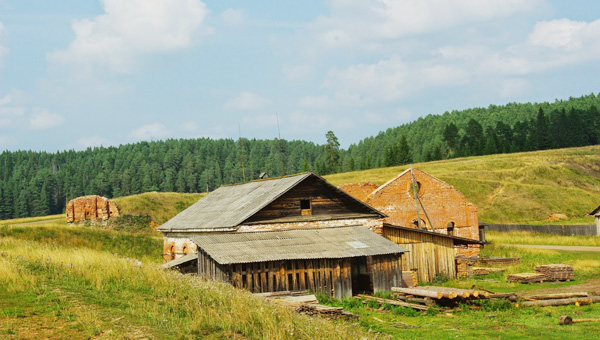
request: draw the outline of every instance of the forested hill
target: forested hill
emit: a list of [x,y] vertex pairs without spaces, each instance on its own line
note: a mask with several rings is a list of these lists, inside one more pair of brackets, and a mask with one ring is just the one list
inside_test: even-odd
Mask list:
[[449,112],[439,115],[429,115],[413,122],[389,129],[352,145],[346,150],[340,149],[338,140],[331,131],[326,134],[327,142],[324,146],[304,141],[266,140],[196,139],[143,142],[115,147],[90,148],[84,151],[68,151],[53,153],[27,151],[5,152],[0,153],[0,219],[45,215],[63,212],[66,202],[72,198],[89,194],[117,197],[151,191],[203,192],[214,189],[221,185],[255,179],[262,171],[274,176],[282,175],[282,165],[286,174],[310,170],[323,174],[390,166],[453,157],[538,150],[598,144],[600,137],[600,96],[592,95],[551,103],[529,104],[512,104]]
[[[557,100],[552,103],[511,103],[501,106],[491,105],[487,108],[475,108],[458,111],[446,112],[441,115],[428,115],[409,123],[380,132],[377,136],[365,138],[357,144],[351,145],[345,158],[346,166],[352,161],[359,166],[357,169],[373,168],[400,164],[389,160],[390,150],[397,146],[402,136],[406,136],[412,152],[412,161],[426,161],[465,156],[527,151],[590,145],[597,144],[600,137],[600,93],[596,95],[592,94],[576,98],[571,97],[567,100]],[[453,125],[457,129],[453,135],[446,128]]]

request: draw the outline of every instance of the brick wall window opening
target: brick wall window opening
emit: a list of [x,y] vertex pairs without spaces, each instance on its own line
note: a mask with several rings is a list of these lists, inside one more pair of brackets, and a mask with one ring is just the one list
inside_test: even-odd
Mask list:
[[420,196],[422,193],[422,185],[420,182],[416,181],[417,182],[411,182],[409,185],[409,192],[412,197],[416,197],[414,196],[416,195]]
[[175,246],[173,245],[171,245],[170,250],[170,254],[171,260],[174,260],[175,258]]
[[454,235],[455,227],[455,223],[451,221],[447,223],[447,234],[450,235]]
[[[419,228],[419,224],[417,219],[413,219],[411,223],[414,228]],[[422,219],[420,219],[420,227],[426,229],[427,229],[427,225],[425,221]]]
[[311,202],[310,200],[306,199],[301,199],[300,202],[301,215],[304,216],[308,216],[312,215]]
[[183,255],[187,255],[188,253],[188,249],[187,245],[184,245],[182,250],[183,254]]

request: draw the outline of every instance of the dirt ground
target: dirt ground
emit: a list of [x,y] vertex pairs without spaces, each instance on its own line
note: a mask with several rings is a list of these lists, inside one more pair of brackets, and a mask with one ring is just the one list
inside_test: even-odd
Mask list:
[[592,278],[594,279],[589,279],[582,283],[569,286],[553,287],[551,282],[539,284],[541,286],[535,289],[531,289],[524,291],[519,292],[518,295],[528,296],[532,295],[536,295],[558,293],[564,293],[585,292],[589,293],[593,295],[600,295],[600,278]]

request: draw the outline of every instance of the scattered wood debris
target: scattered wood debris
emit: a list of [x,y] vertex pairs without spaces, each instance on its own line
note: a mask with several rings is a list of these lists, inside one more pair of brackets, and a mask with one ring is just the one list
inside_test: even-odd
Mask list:
[[546,279],[544,274],[536,273],[519,273],[517,274],[511,274],[507,276],[507,281],[512,282],[527,283],[542,282]]
[[421,305],[418,304],[395,300],[376,297],[365,295],[360,294],[355,296],[362,298],[367,301],[376,301],[380,303],[380,304],[387,303],[391,305],[406,307],[424,311],[428,309],[428,307]]
[[559,293],[551,294],[535,295],[523,297],[523,299],[528,300],[540,300],[561,299],[567,298],[582,297],[589,297],[590,294],[589,294],[585,292],[575,292],[573,293]]
[[573,319],[569,316],[566,316],[564,315],[560,317],[559,322],[560,325],[570,325],[574,323],[587,322],[600,322],[600,319]]
[[343,307],[332,307],[318,304],[318,301],[315,295],[305,290],[301,291],[286,291],[262,293],[255,293],[254,295],[262,297],[277,304],[283,305],[296,311],[303,314],[314,315],[319,315],[330,318],[344,317],[345,318],[357,318],[358,316],[350,312],[344,310]]
[[550,281],[565,281],[563,280],[570,281],[573,277],[574,273],[573,266],[569,265],[561,264],[551,264],[547,265],[534,266],[535,271],[544,275],[545,276],[545,280]]

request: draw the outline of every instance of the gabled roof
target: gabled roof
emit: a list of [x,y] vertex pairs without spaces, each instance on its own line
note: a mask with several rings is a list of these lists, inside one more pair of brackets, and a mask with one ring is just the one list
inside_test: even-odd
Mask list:
[[315,177],[335,191],[344,195],[366,207],[372,212],[381,216],[386,216],[373,208],[347,194],[312,172],[278,178],[269,178],[236,185],[222,186],[209,194],[159,227],[158,231],[234,231],[237,226],[245,221],[253,215],[309,177]]
[[589,215],[596,216],[600,216],[600,206],[599,206],[591,212],[590,211]]
[[387,223],[384,223],[384,226],[400,229],[412,232],[433,235],[441,237],[446,238],[452,239],[455,245],[460,244],[466,245],[467,244],[480,244],[484,245],[489,243],[483,241],[472,239],[451,235],[439,233],[437,232],[420,229],[401,226],[391,224]]
[[333,259],[405,253],[407,249],[394,243],[364,227],[360,226],[313,229],[297,229],[282,231],[252,232],[236,233],[208,233],[192,237],[192,241],[196,243],[198,247],[220,264],[231,264],[304,259]]

